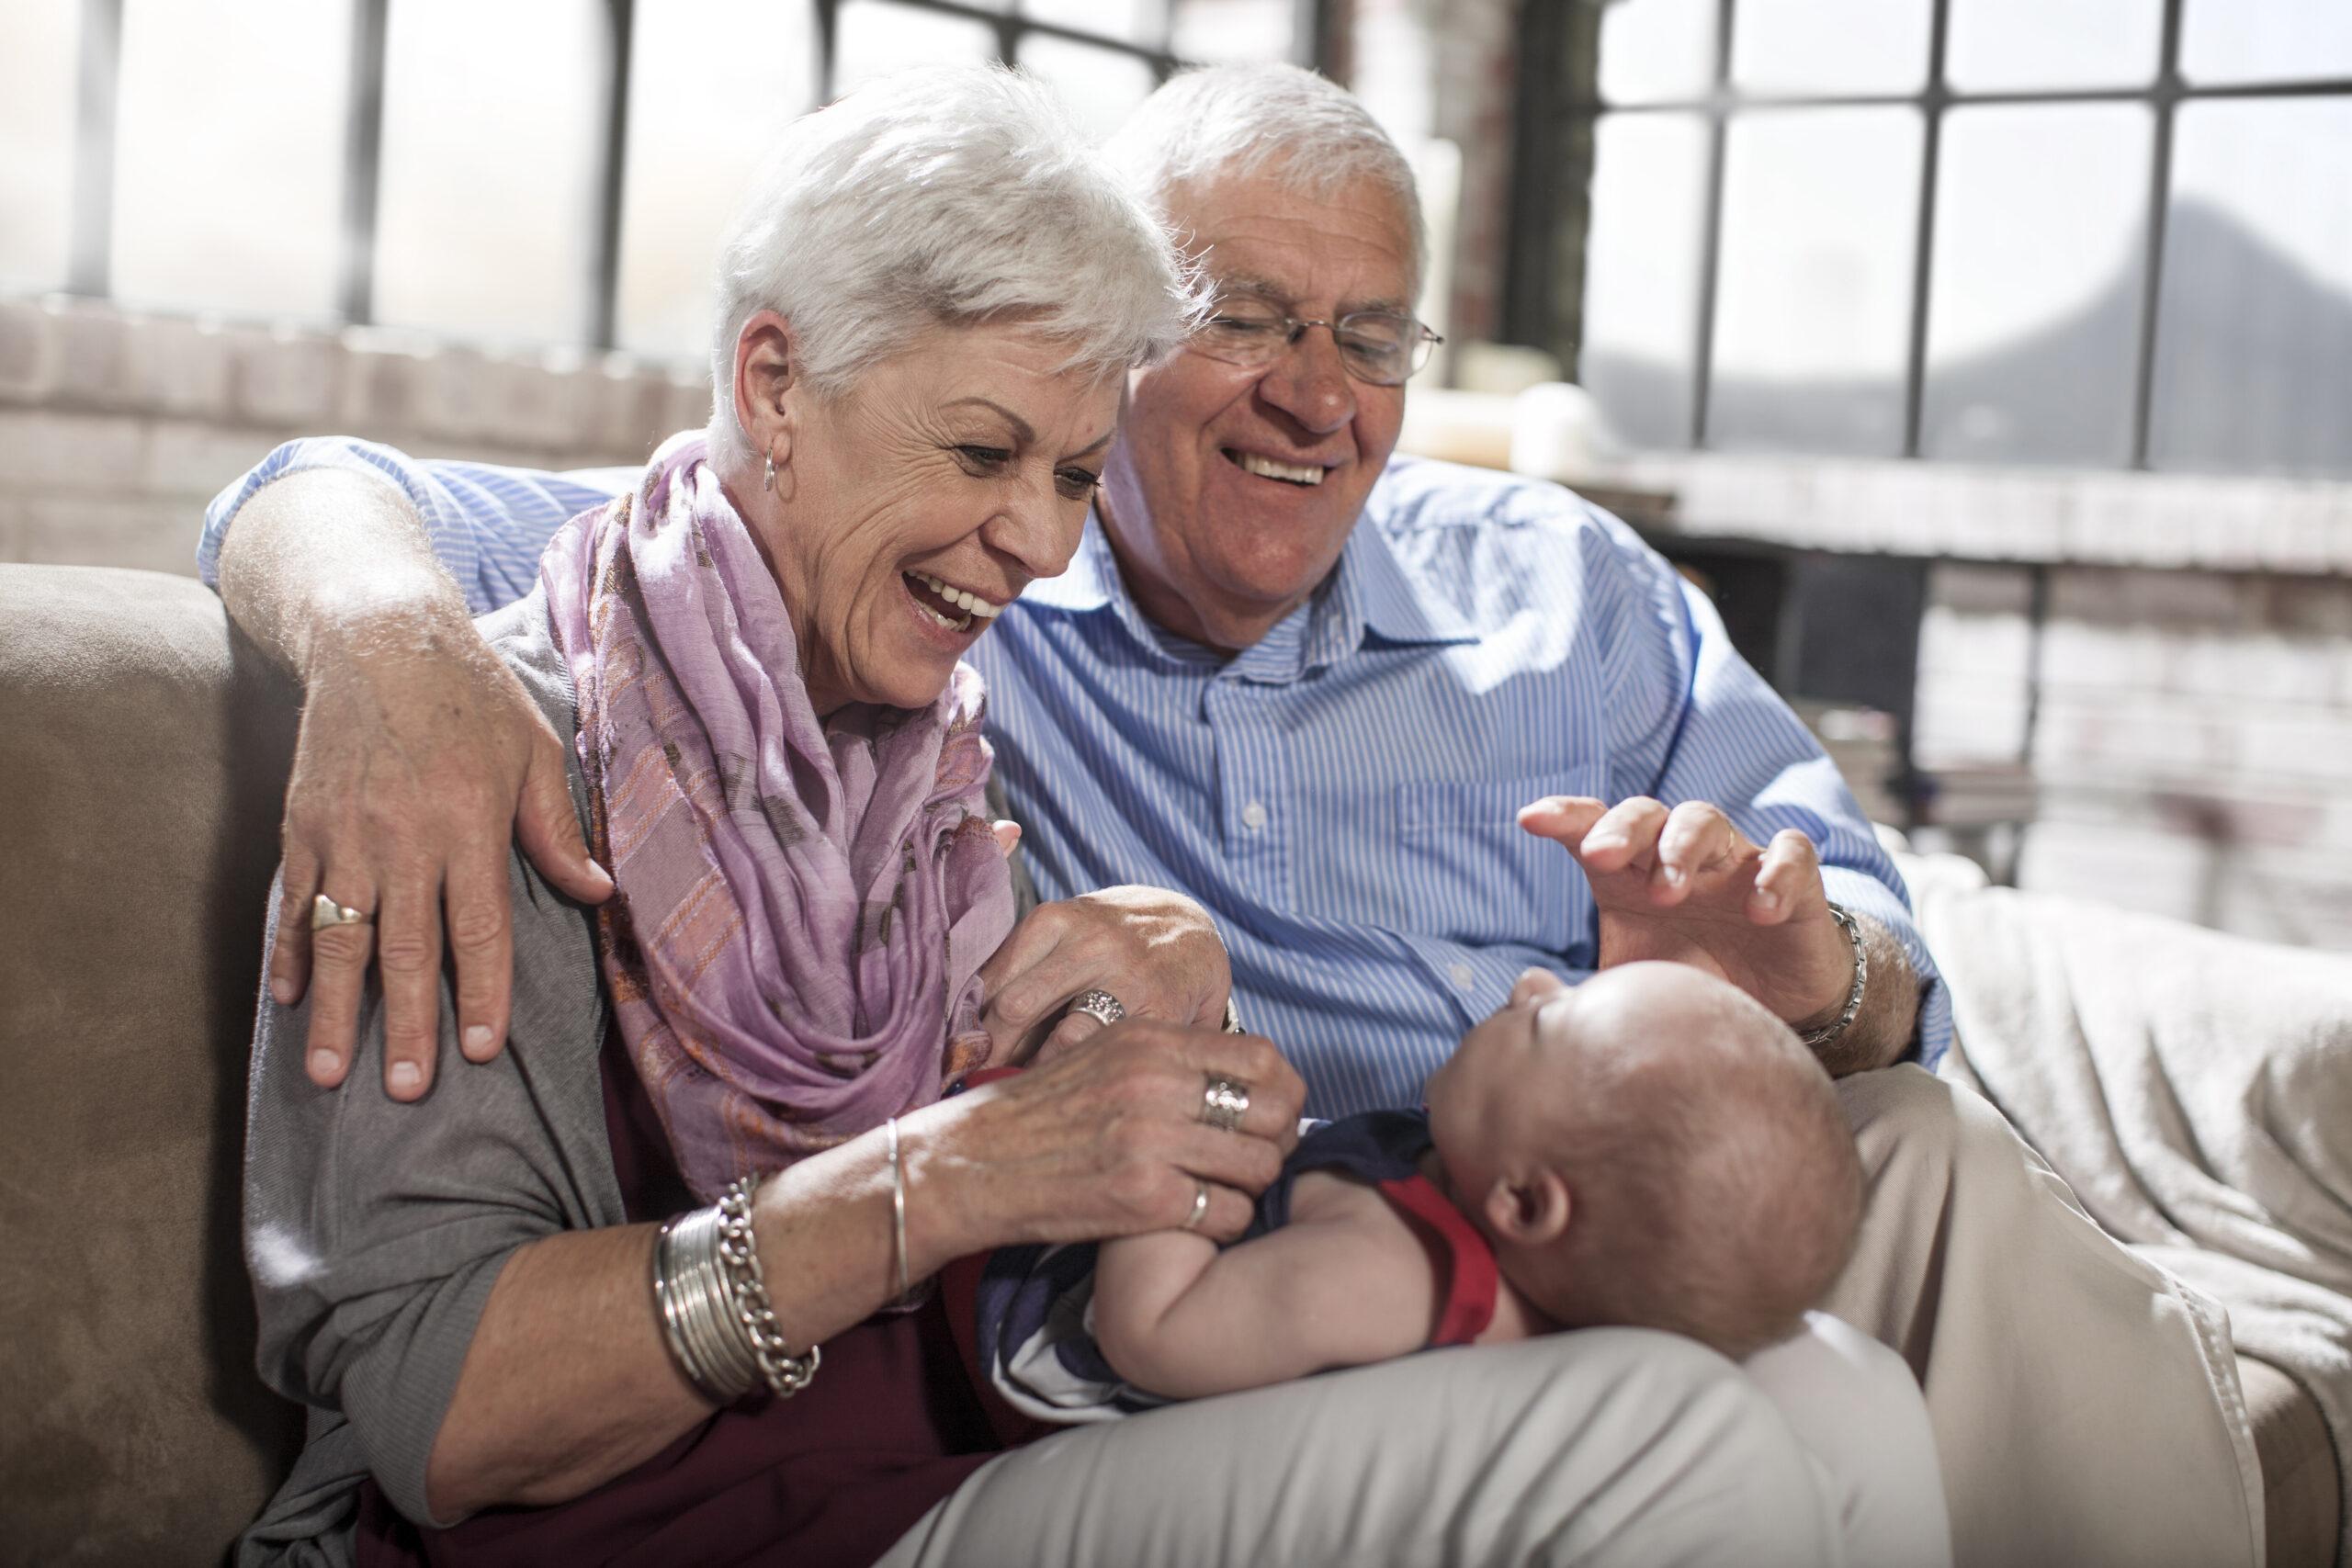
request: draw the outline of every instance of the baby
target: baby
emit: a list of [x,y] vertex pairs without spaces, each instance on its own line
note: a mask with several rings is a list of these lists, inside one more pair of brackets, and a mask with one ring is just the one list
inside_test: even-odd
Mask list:
[[1791,1335],[1846,1263],[1860,1212],[1860,1173],[1851,1134],[1827,1076],[1785,1025],[1732,985],[1690,967],[1648,962],[1610,969],[1572,988],[1544,970],[1523,975],[1506,1006],[1473,1029],[1425,1087],[1426,1113],[1373,1112],[1322,1125],[1304,1136],[1242,1240],[1225,1247],[1183,1230],[1101,1243],[1085,1302],[1083,1249],[1031,1250],[1017,1282],[1001,1253],[980,1294],[983,1352],[1001,1390],[1029,1413],[1061,1421],[1095,1419],[1170,1399],[1204,1397],[1450,1344],[1501,1342],[1563,1328],[1620,1324],[1677,1331],[1738,1359]]

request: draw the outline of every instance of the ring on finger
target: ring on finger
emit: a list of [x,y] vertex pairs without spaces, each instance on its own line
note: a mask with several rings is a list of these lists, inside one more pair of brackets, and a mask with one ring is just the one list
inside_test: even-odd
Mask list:
[[1187,1230],[1196,1229],[1205,1214],[1209,1203],[1210,1190],[1207,1182],[1196,1179],[1196,1193],[1189,1213],[1181,1227]]
[[343,905],[325,894],[319,894],[311,900],[311,929],[313,933],[339,925],[369,923],[371,917],[362,910]]
[[1115,996],[1104,989],[1093,988],[1081,993],[1068,1005],[1067,1012],[1086,1014],[1094,1018],[1106,1027],[1118,1022],[1125,1017],[1126,1010]]
[[1206,1080],[1201,1120],[1208,1125],[1228,1133],[1238,1132],[1250,1103],[1250,1092],[1247,1087],[1226,1078],[1212,1077]]

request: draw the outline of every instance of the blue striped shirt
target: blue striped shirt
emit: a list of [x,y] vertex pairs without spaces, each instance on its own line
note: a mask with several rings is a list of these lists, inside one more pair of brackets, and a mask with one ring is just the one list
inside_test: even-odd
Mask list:
[[[1890,928],[1924,980],[1917,1057],[1932,1067],[1951,1040],[1950,1001],[1915,931],[1896,873],[1834,767],[1789,708],[1735,652],[1710,604],[1620,522],[1560,488],[1482,470],[1399,457],[1378,482],[1331,578],[1261,641],[1228,660],[1148,622],[1127,592],[1103,535],[1091,521],[1069,572],[1032,585],[970,655],[986,680],[1000,769],[1040,895],[1050,900],[1123,882],[1182,888],[1210,908],[1231,952],[1238,999],[1250,1027],[1279,1042],[1309,1085],[1308,1113],[1325,1118],[1418,1103],[1421,1080],[1531,964],[1579,979],[1596,963],[1596,910],[1580,872],[1564,851],[1515,827],[1516,808],[1544,794],[1714,801],[1756,842],[1794,827],[1819,845],[1829,896]],[[478,612],[530,592],[543,542],[562,521],[634,482],[635,469],[557,476],[455,463],[419,463],[379,446],[329,439],[285,446],[210,507],[198,565],[212,579],[220,533],[239,504],[271,479],[306,467],[354,467],[393,482],[411,499]]]

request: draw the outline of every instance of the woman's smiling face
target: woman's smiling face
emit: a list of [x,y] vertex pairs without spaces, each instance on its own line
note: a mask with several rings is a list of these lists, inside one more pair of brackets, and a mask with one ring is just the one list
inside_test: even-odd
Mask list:
[[[729,475],[729,490],[766,551],[795,627],[809,696],[820,716],[852,702],[920,709],[939,696],[958,660],[1031,581],[1061,573],[1076,550],[1118,413],[1122,378],[1058,368],[1067,348],[1015,323],[936,329],[866,371],[839,398],[823,399],[792,378],[761,381],[762,350],[748,341],[765,332],[781,360],[788,338],[781,321],[770,314],[749,322],[738,355],[739,405],[755,453],[748,474]],[[763,443],[775,460],[775,490],[763,487],[759,455]]]

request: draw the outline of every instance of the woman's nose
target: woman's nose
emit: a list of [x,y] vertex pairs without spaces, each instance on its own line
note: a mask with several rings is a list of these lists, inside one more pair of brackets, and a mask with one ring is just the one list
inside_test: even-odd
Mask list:
[[1013,558],[1031,579],[1057,577],[1069,568],[1083,532],[1086,511],[1062,496],[1051,477],[1042,486],[1024,484],[1008,495],[983,530],[983,540],[993,548]]

